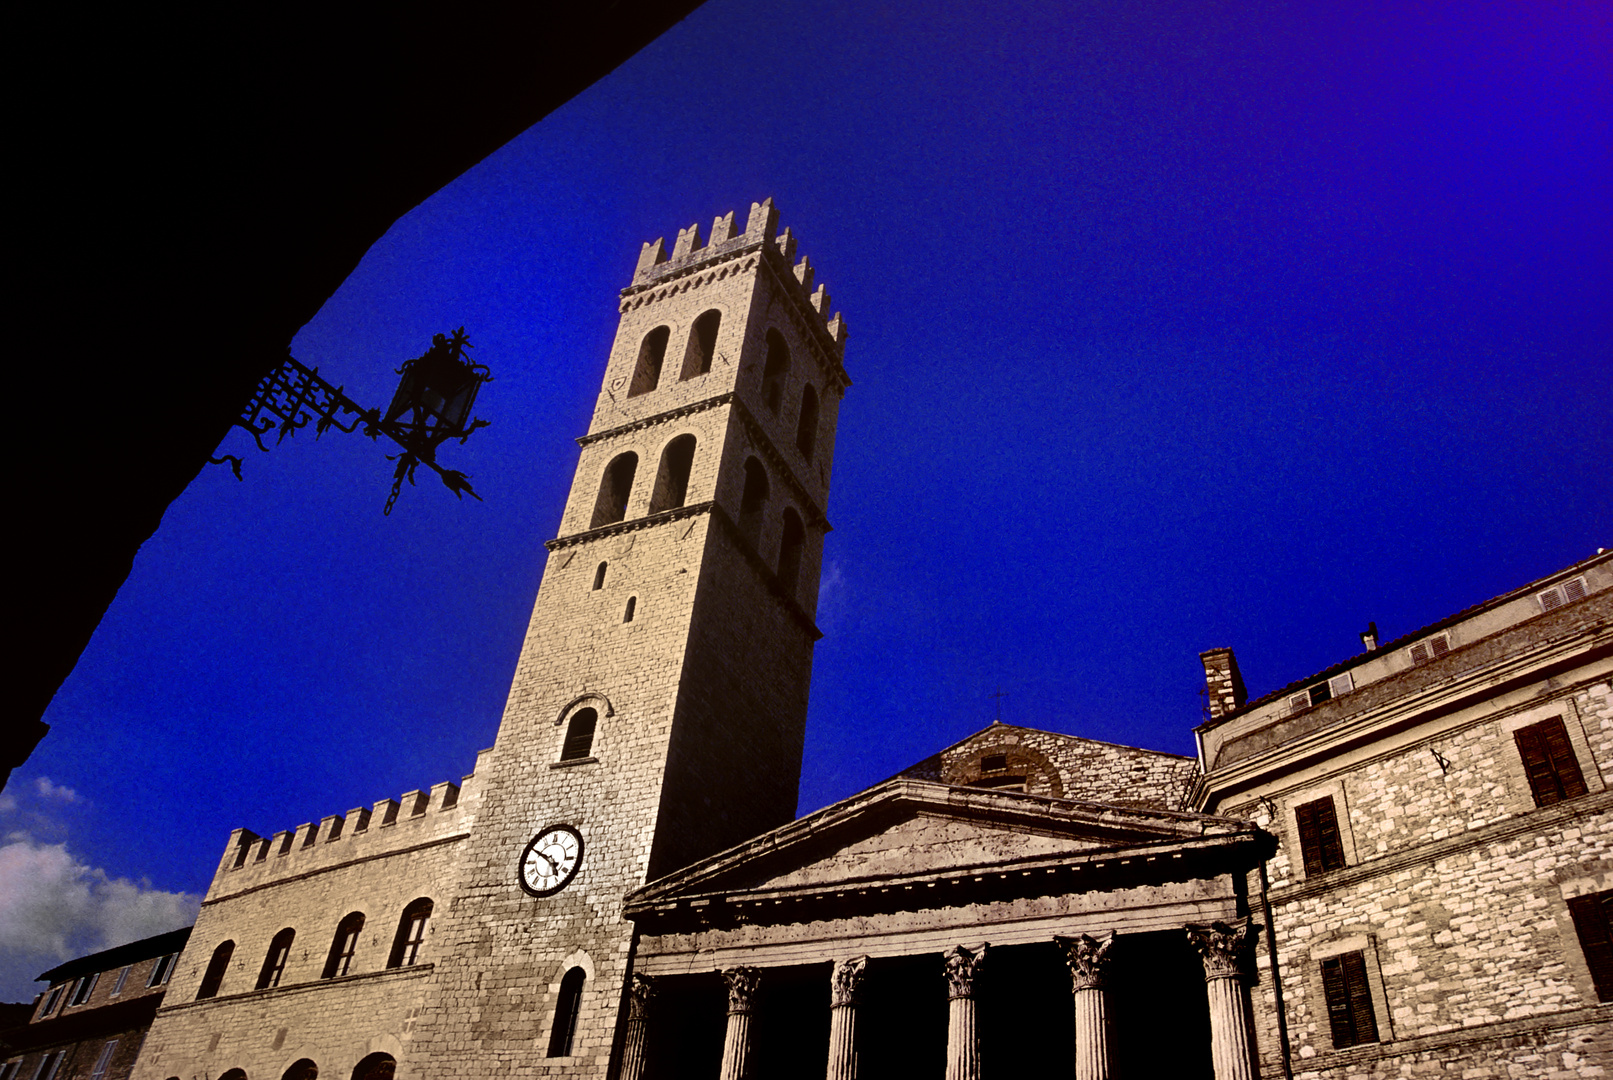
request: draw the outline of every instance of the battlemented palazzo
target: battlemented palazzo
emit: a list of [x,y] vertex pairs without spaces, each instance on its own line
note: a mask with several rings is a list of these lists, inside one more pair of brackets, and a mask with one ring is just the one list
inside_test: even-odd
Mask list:
[[[134,1068],[138,1080],[455,1080],[493,1076],[719,1080],[1260,1078],[1602,1076],[1613,1068],[1613,553],[1597,556],[1388,642],[1362,633],[1361,648],[1328,669],[1250,701],[1231,648],[1203,653],[1207,705],[1194,759],[995,723],[859,795],[795,821],[836,416],[846,389],[845,326],[769,200],[713,223],[646,246],[620,303],[621,320],[494,746],[479,755],[473,775],[267,836],[234,832]],[[58,1053],[47,1080],[79,1080],[60,1050],[5,1062],[9,1080]],[[34,1023],[77,1006],[64,985],[41,997]]]

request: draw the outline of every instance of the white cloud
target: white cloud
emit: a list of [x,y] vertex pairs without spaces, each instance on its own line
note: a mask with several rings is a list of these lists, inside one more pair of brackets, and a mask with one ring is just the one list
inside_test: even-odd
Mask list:
[[81,863],[62,843],[42,844],[14,833],[0,849],[0,999],[16,1000],[34,993],[33,976],[66,960],[191,924],[199,909],[200,896],[157,889],[149,882],[110,877],[105,871]]
[[64,785],[55,785],[49,778],[42,775],[35,780],[35,787],[38,794],[43,798],[55,800],[70,804],[81,801],[75,790]]
[[18,805],[14,796],[8,791],[0,791],[0,813],[9,813],[16,810]]

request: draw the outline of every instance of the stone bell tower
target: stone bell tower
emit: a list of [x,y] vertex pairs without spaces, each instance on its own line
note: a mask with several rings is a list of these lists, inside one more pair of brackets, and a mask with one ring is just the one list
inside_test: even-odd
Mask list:
[[846,329],[809,265],[768,200],[752,207],[741,233],[729,212],[703,240],[698,225],[680,231],[670,256],[661,240],[645,245],[630,285],[620,295],[621,319],[557,538],[549,541],[547,564],[494,749],[477,767],[485,785],[459,892],[437,929],[435,991],[417,1023],[399,1073],[440,1078],[503,1075],[605,1076],[610,1065],[632,959],[633,927],[622,915],[625,894],[652,880],[794,817],[812,661],[827,495],[839,401],[849,384],[842,362]]

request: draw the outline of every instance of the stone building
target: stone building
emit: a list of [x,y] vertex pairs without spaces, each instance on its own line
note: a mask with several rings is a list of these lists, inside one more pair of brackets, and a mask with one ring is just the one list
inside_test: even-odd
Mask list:
[[80,957],[40,974],[48,988],[36,998],[25,1024],[6,1033],[0,1047],[0,1080],[128,1080],[145,1036],[166,993],[176,963],[191,931],[185,928]]
[[[859,795],[795,821],[835,425],[846,389],[845,326],[769,200],[664,244],[647,244],[620,303],[620,324],[495,742],[467,778],[268,836],[233,833],[135,1073],[138,1080],[357,1080],[483,1076],[647,1078],[1119,1076],[1393,1075],[1422,1062],[1466,1061],[1475,1076],[1586,1065],[1609,1066],[1607,995],[1595,949],[1606,949],[1605,769],[1613,765],[1613,718],[1608,709],[1608,557],[1594,560],[1249,704],[1230,649],[1204,654],[1212,706],[1197,760],[996,723]],[[1544,809],[1532,793],[1549,772],[1559,789]]]

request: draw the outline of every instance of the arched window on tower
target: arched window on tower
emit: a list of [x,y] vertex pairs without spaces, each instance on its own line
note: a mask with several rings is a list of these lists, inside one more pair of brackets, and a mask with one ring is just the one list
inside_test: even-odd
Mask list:
[[627,452],[616,457],[607,467],[602,477],[600,490],[590,528],[596,528],[622,521],[625,517],[639,458],[635,453]]
[[790,354],[781,334],[774,328],[767,333],[767,353],[763,371],[762,400],[771,411],[777,413],[781,404],[783,391],[790,364]]
[[218,994],[233,954],[234,945],[233,941],[225,941],[216,947],[209,962],[196,996],[197,1000],[212,998]]
[[365,920],[363,912],[352,912],[343,918],[337,927],[322,975],[324,979],[339,977],[349,974],[356,948]]
[[548,1057],[565,1057],[571,1055],[586,973],[582,967],[574,967],[567,971],[561,982],[547,1054]]
[[633,397],[655,390],[658,384],[670,335],[670,327],[662,326],[651,331],[642,342],[636,367],[628,392],[628,397]]
[[597,711],[591,707],[580,709],[573,713],[568,721],[565,739],[562,748],[560,760],[565,761],[584,759],[590,756],[598,718]]
[[759,543],[760,529],[769,493],[769,485],[765,469],[757,459],[753,457],[747,459],[744,470],[745,478],[740,507],[739,528],[741,533],[754,549]]
[[783,514],[783,525],[778,570],[779,582],[793,598],[796,590],[805,538],[805,532],[801,519],[793,507],[786,507]]
[[239,1068],[233,1068],[220,1075],[219,1080],[247,1080],[247,1075],[245,1071]]
[[255,988],[259,990],[277,987],[280,983],[295,935],[294,928],[283,928],[272,940],[259,975]]
[[593,582],[592,589],[595,591],[601,590],[604,584],[608,565],[606,562],[601,562],[597,567]]
[[426,932],[426,928],[433,909],[432,899],[422,897],[411,902],[402,912],[387,967],[394,968],[413,965],[417,962]]
[[670,441],[663,452],[649,508],[651,514],[682,507],[685,503],[692,464],[696,446],[695,435],[685,433]]
[[713,310],[705,313],[696,320],[691,331],[682,372],[681,379],[686,380],[709,372],[715,352],[715,346],[721,319],[720,312]]
[[281,1080],[317,1080],[319,1070],[317,1064],[310,1059],[303,1058],[296,1061],[286,1069],[282,1076]]
[[796,439],[797,446],[805,459],[809,461],[813,458],[817,436],[819,407],[817,393],[811,384],[806,384],[803,389]]

